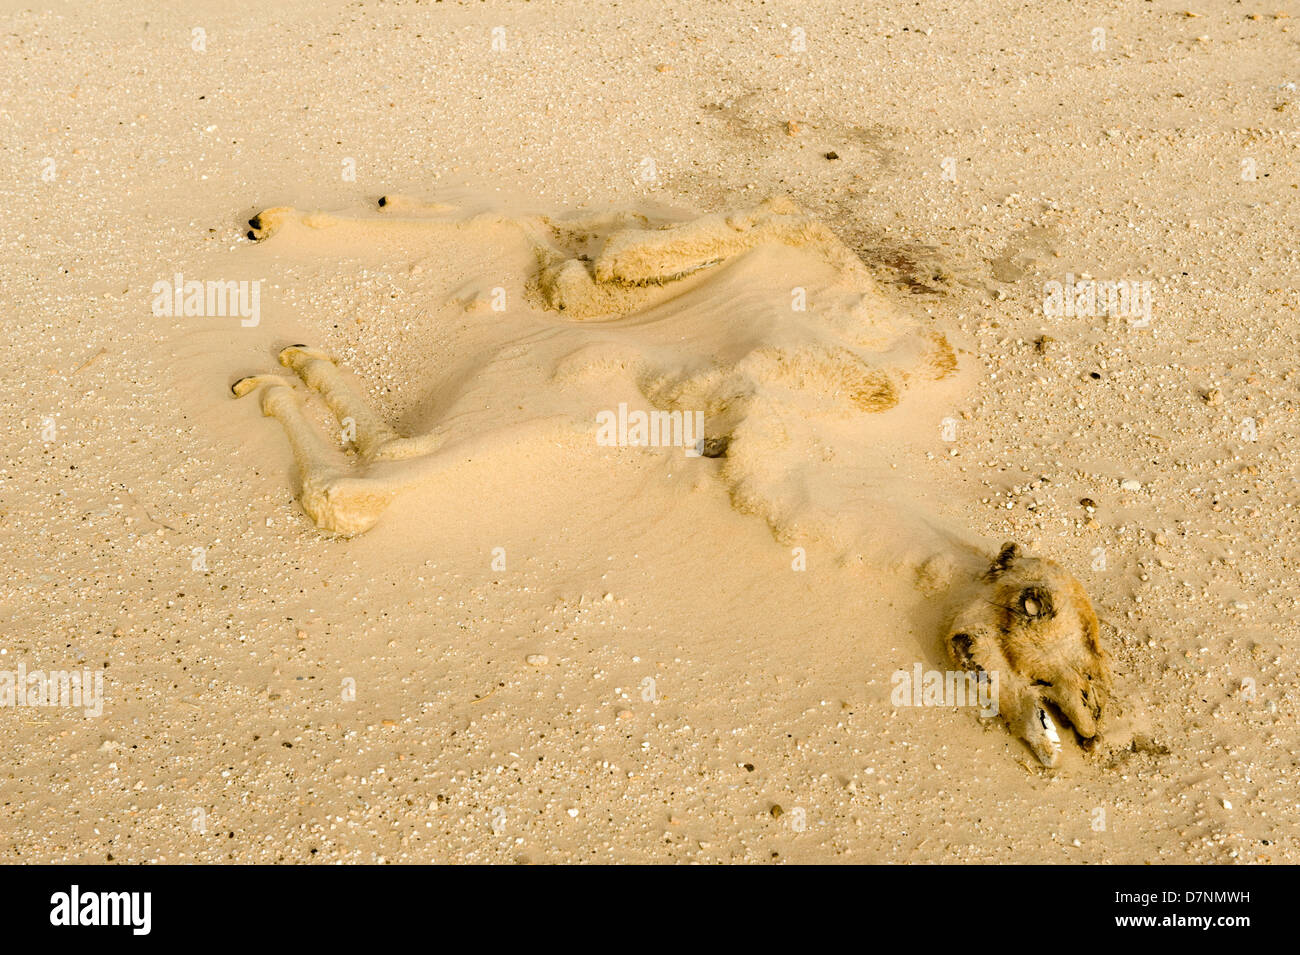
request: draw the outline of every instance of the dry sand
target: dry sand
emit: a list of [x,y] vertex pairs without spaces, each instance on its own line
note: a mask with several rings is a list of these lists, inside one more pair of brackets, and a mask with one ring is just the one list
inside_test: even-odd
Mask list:
[[[1297,327],[1300,30],[1291,4],[707,4],[201,3],[4,6],[2,127],[6,228],[0,271],[12,320],[0,397],[12,411],[0,482],[0,670],[102,669],[106,698],[99,718],[68,708],[15,707],[0,724],[4,861],[1299,862],[1297,809]],[[294,499],[294,463],[280,426],[228,392],[238,376],[272,370],[277,348],[305,341],[336,354],[388,420],[416,431],[453,406],[466,432],[486,431],[563,395],[535,304],[513,294],[502,326],[482,299],[528,274],[507,241],[410,243],[390,232],[245,239],[247,217],[274,205],[378,219],[381,194],[555,215],[625,208],[718,212],[785,194],[828,226],[874,275],[872,320],[946,333],[963,370],[857,428],[850,417],[818,434],[841,457],[759,456],[812,482],[796,516],[763,510],[711,461],[572,440],[501,441],[481,460],[396,501],[372,531],[346,541],[317,531]],[[892,672],[941,663],[940,611],[888,557],[855,545],[917,526],[911,508],[990,547],[1013,538],[1071,568],[1091,593],[1116,662],[1117,689],[1156,743],[1117,761],[1085,758],[1074,744],[1050,772],[998,723],[982,726],[969,708],[892,706]],[[697,340],[714,353],[746,343],[725,302],[769,299],[818,267],[765,250],[730,279],[682,297],[669,339],[635,341],[686,365]],[[1044,284],[1067,276],[1152,281],[1151,320],[1043,315]],[[154,315],[154,283],[186,279],[262,282],[260,320]],[[588,366],[578,415],[637,395],[591,386]],[[803,373],[792,393],[837,397]]]

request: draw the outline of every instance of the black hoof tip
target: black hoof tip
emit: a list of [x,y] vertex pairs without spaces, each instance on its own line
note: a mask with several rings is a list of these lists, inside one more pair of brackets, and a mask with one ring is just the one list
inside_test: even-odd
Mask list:
[[703,439],[701,451],[703,457],[710,458],[719,458],[726,457],[731,439],[729,435],[718,436],[718,437],[707,438]]
[[260,215],[257,215],[248,220],[248,224],[254,229],[261,229],[261,224]]
[[385,207],[388,203],[388,198],[385,196],[381,196],[378,200],[378,207]]
[[250,230],[247,234],[247,238],[252,241],[257,241],[257,237],[255,233]]

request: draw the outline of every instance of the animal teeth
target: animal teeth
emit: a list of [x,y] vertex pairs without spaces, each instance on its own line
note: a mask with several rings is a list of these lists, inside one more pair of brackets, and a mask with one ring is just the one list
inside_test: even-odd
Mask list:
[[1049,740],[1055,745],[1060,743],[1059,735],[1053,721],[1045,710],[1039,709],[1039,715],[1040,721]]

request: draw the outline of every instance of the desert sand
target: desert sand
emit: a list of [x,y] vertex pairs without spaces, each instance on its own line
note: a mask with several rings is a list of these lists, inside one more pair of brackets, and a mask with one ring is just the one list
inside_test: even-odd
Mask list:
[[[1297,29],[1291,4],[903,4],[253,3],[194,3],[4,4],[3,188],[9,191],[0,273],[11,319],[0,389],[10,427],[0,478],[0,672],[93,671],[103,680],[102,708],[19,705],[0,710],[4,862],[794,862],[1297,863],[1297,761],[1297,289]],[[1048,770],[998,720],[982,723],[970,707],[895,705],[894,673],[943,668],[944,607],[910,568],[928,529],[991,554],[1011,539],[1071,569],[1092,596],[1134,739],[1091,754],[1067,731],[1060,764]],[[244,375],[285,374],[275,356],[297,342],[329,354],[386,427],[472,450],[393,498],[353,537],[324,532],[299,501],[303,476],[280,424],[230,387]],[[719,265],[705,252],[664,276],[632,259],[616,298],[592,300],[545,272],[520,223],[625,220],[663,224],[754,209],[769,199],[804,213],[842,248],[772,240]],[[736,433],[726,455],[602,444],[597,416],[620,407],[702,409],[706,434]],[[1149,283],[1140,315],[1053,306],[1050,291],[1068,282]],[[186,282],[257,289],[249,314],[185,314]],[[294,386],[340,468],[358,458],[324,405]],[[565,253],[600,270],[600,243],[575,239]],[[275,229],[250,228],[249,218],[272,208],[299,209]]]

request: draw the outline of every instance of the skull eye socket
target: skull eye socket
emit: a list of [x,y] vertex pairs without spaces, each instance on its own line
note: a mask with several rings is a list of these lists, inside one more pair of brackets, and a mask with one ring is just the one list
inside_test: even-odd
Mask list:
[[1017,608],[1021,615],[1032,620],[1048,618],[1054,615],[1054,609],[1049,596],[1041,587],[1029,587],[1022,590],[1017,600]]

